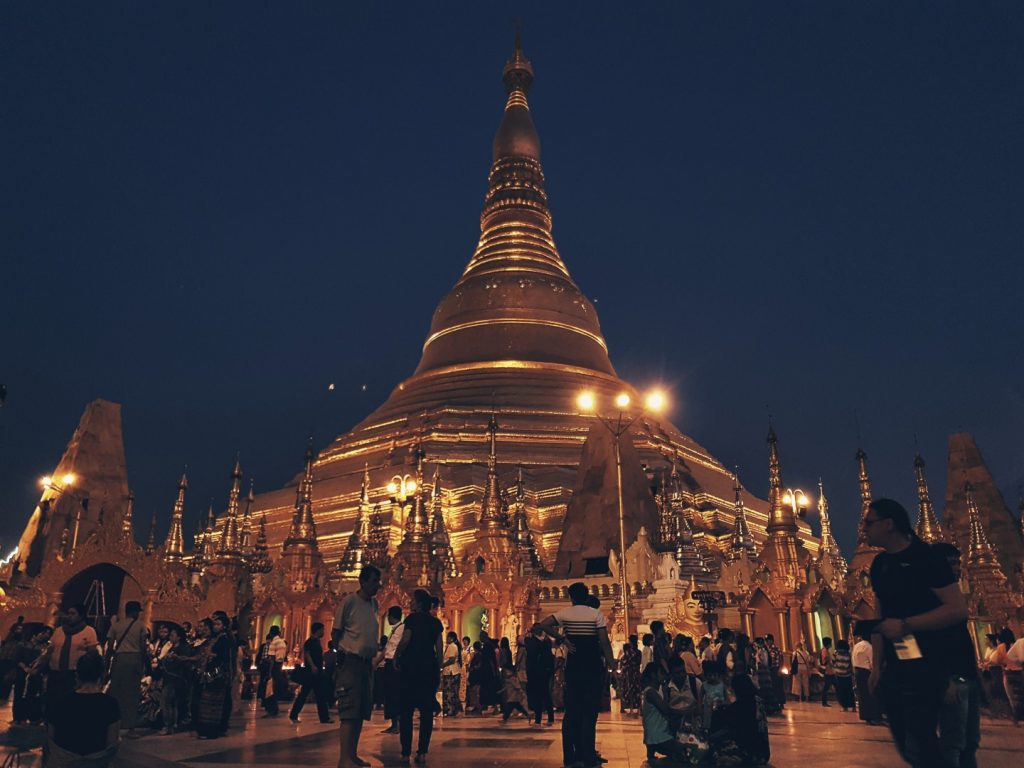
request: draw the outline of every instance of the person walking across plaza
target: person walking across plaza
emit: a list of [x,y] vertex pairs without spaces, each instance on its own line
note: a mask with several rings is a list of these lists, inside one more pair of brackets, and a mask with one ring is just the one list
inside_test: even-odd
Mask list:
[[832,637],[824,637],[822,640],[822,646],[817,655],[816,659],[817,667],[823,678],[821,694],[821,705],[825,707],[831,706],[828,702],[828,692],[835,689],[834,652],[832,648]]
[[781,671],[783,654],[781,648],[777,646],[773,635],[769,633],[765,635],[765,642],[769,657],[772,687],[776,705],[779,711],[784,709],[787,697],[783,677]]
[[877,699],[871,691],[868,684],[872,667],[872,646],[869,640],[862,636],[858,636],[852,651],[851,660],[857,697],[859,719],[871,725],[881,724],[881,714]]
[[109,693],[117,699],[121,715],[121,728],[133,731],[138,725],[138,714],[141,680],[148,668],[147,653],[148,631],[140,618],[142,605],[135,600],[125,604],[125,616],[113,623],[108,638],[108,664],[110,678]]
[[853,675],[851,654],[848,642],[842,639],[836,642],[836,649],[833,660],[837,700],[844,712],[855,710],[855,701],[853,687]]
[[395,666],[400,676],[402,695],[402,704],[400,720],[400,736],[402,760],[407,762],[411,754],[414,710],[419,712],[419,731],[415,764],[425,764],[433,727],[434,707],[439,684],[443,654],[442,639],[443,628],[440,621],[429,613],[431,597],[425,590],[418,589],[413,593],[412,612],[405,621],[403,634],[395,655]]
[[337,610],[332,630],[332,638],[338,653],[338,663],[334,680],[339,722],[339,742],[340,750],[338,768],[355,768],[367,765],[358,755],[358,745],[364,721],[370,721],[373,706],[372,687],[372,675],[378,653],[379,609],[375,596],[380,589],[381,573],[377,566],[367,565],[360,570],[358,590],[342,599]]
[[572,605],[548,617],[541,625],[549,634],[562,633],[569,648],[565,670],[565,714],[562,722],[563,764],[575,768],[592,768],[599,764],[596,752],[596,726],[602,685],[606,672],[614,663],[605,617],[599,610],[588,606],[589,594],[586,585],[577,581],[567,588]]
[[283,666],[287,656],[287,644],[282,635],[280,627],[276,625],[272,625],[260,650],[258,666],[260,676],[258,690],[258,697],[268,717],[278,716],[279,712],[279,698],[282,693],[287,690],[287,682],[284,675]]
[[324,652],[322,644],[324,625],[318,621],[311,625],[311,634],[303,646],[303,655],[304,679],[292,705],[289,717],[293,723],[299,722],[299,715],[311,692],[314,696],[320,723],[331,723],[329,712],[330,695],[328,689],[333,680],[327,681],[324,675]]
[[792,680],[792,693],[800,702],[810,701],[810,687],[812,656],[806,649],[803,640],[799,640],[791,657],[790,669]]
[[535,725],[540,725],[542,714],[547,713],[547,724],[552,725],[554,721],[554,709],[551,694],[552,677],[554,670],[554,659],[551,642],[539,623],[535,623],[524,642],[526,653],[526,689],[528,705],[532,711]]
[[442,687],[443,711],[446,716],[457,716],[462,710],[462,706],[459,696],[459,692],[462,669],[462,650],[457,633],[449,631],[446,637],[441,671]]
[[[873,656],[869,687],[882,698],[895,745],[904,760],[916,768],[957,768],[964,763],[972,763],[978,739],[967,733],[969,718],[969,681],[976,669],[973,645],[967,629],[967,608],[955,575],[946,558],[916,536],[905,507],[890,499],[877,499],[871,503],[862,523],[867,543],[884,550],[874,557],[869,576],[876,596],[876,611],[879,621],[872,634]],[[958,703],[962,716],[957,723],[952,722],[949,702]],[[938,735],[941,720],[943,731],[941,747]]]

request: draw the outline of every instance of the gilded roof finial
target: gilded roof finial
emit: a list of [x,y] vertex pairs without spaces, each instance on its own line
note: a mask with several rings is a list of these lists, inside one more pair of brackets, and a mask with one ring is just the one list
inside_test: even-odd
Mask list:
[[818,557],[819,561],[827,559],[831,562],[834,573],[837,579],[843,579],[848,572],[848,565],[832,533],[829,515],[829,506],[823,486],[823,481],[819,477],[819,497],[818,506],[821,528],[821,540]]
[[867,546],[866,531],[863,521],[867,517],[872,500],[872,492],[870,479],[867,467],[867,455],[862,447],[858,447],[855,457],[858,467],[858,476],[861,504],[860,524],[858,528],[858,548]]
[[222,529],[221,537],[217,551],[218,557],[224,559],[233,559],[240,556],[239,543],[239,531],[238,520],[240,489],[242,473],[240,460],[236,458],[236,463],[231,473],[232,483],[229,498],[227,511]]
[[921,454],[917,452],[914,462],[915,476],[917,488],[919,515],[916,527],[916,534],[923,540],[929,543],[948,540],[934,512],[924,472],[925,462]]
[[315,548],[317,543],[315,522],[313,514],[312,496],[313,478],[313,467],[315,456],[311,437],[304,455],[304,473],[297,488],[296,502],[291,529],[288,536],[283,544],[285,550],[299,543],[309,545]]
[[738,475],[738,466],[733,476],[734,484],[734,523],[728,556],[732,559],[738,558],[745,551],[753,555],[756,545],[751,535],[745,515],[745,508],[742,498],[742,490]]
[[965,499],[969,517],[970,534],[969,545],[969,562],[973,565],[998,563],[986,532],[981,522],[979,510],[973,494],[973,486],[968,480],[964,486]]
[[125,511],[122,520],[122,535],[131,542],[134,538],[133,529],[133,520],[134,494],[133,490],[129,489]]
[[183,529],[182,525],[185,496],[188,484],[187,472],[183,472],[179,483],[177,497],[173,507],[170,525],[163,549],[164,560],[169,563],[181,563],[184,553]]
[[253,553],[248,562],[248,568],[251,573],[269,573],[274,567],[269,555],[269,550],[266,533],[266,513],[262,513],[255,543],[253,547]]
[[365,563],[371,562],[369,552],[372,545],[371,536],[371,515],[372,511],[369,499],[370,477],[368,463],[364,463],[364,471],[361,485],[355,525],[338,564],[338,571],[349,573],[357,573]]

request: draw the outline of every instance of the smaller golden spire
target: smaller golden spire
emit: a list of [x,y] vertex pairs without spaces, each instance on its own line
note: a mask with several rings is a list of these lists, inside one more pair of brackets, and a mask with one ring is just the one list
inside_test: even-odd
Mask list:
[[919,452],[915,457],[914,465],[918,499],[919,515],[916,527],[916,533],[918,537],[929,543],[937,541],[946,541],[947,537],[936,516],[930,499],[929,492],[924,472],[925,462]]
[[125,511],[122,520],[122,536],[129,541],[134,540],[133,525],[134,491],[129,489]]
[[745,508],[742,498],[742,490],[738,475],[738,467],[733,475],[734,485],[734,522],[729,551],[727,555],[728,559],[738,559],[744,551],[753,557],[756,545],[751,535],[745,514]]
[[872,498],[872,492],[870,479],[867,467],[867,455],[862,448],[858,447],[855,457],[858,467],[858,479],[861,503],[860,523],[858,527],[858,537],[857,548],[864,551],[873,550],[867,543],[864,521],[868,514]]
[[180,563],[184,555],[184,540],[182,523],[186,491],[188,486],[187,471],[182,474],[179,484],[177,497],[173,509],[168,533],[163,548],[163,559],[169,563]]
[[370,476],[367,462],[365,462],[355,525],[338,564],[338,571],[345,573],[357,573],[367,561],[368,554],[371,543],[371,517],[372,511],[369,500]]
[[969,554],[968,559],[971,564],[998,564],[994,551],[981,522],[979,510],[974,497],[972,484],[968,481],[964,487],[965,499],[969,517],[970,535]]
[[236,458],[236,463],[231,474],[232,482],[227,509],[217,553],[220,559],[233,559],[240,556],[238,519],[240,491],[242,472],[240,460]]
[[832,533],[829,515],[829,504],[823,486],[823,481],[819,477],[819,497],[818,506],[821,528],[821,542],[819,548],[818,561],[828,559],[832,565],[838,579],[844,578],[848,571],[848,565]]
[[266,514],[262,513],[255,543],[253,547],[253,553],[248,566],[250,572],[263,574],[268,573],[273,569],[273,564],[269,555],[269,550],[266,533]]

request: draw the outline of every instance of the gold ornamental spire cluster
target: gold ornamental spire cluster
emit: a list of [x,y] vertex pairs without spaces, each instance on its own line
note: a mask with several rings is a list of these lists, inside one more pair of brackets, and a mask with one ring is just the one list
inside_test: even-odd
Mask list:
[[844,578],[848,570],[848,565],[832,533],[829,512],[829,504],[823,486],[823,481],[819,478],[818,486],[819,490],[818,508],[821,530],[819,549],[819,560],[829,559],[838,579]]
[[769,518],[766,531],[770,535],[781,532],[795,536],[797,530],[795,505],[787,505],[783,498],[780,463],[779,458],[777,436],[772,425],[770,425],[767,440],[769,455]]
[[304,455],[304,473],[296,491],[296,501],[291,528],[284,544],[285,549],[300,544],[315,548],[317,539],[316,528],[312,505],[313,473],[313,466],[315,455],[311,441]]
[[537,573],[543,569],[543,565],[537,551],[529,525],[526,509],[526,496],[522,465],[518,469],[515,490],[514,512],[511,520],[512,532],[512,540],[518,551],[524,568],[530,572]]
[[870,479],[867,467],[867,453],[859,446],[855,456],[858,467],[858,481],[860,493],[861,505],[860,524],[858,528],[858,548],[867,547],[865,528],[863,523],[867,517],[872,499],[872,492]]
[[360,492],[355,525],[338,564],[338,571],[350,574],[357,574],[362,567],[366,563],[367,551],[370,544],[372,509],[369,496],[371,479],[368,464],[364,463],[364,469]]
[[948,541],[947,537],[936,516],[931,502],[927,483],[924,472],[925,462],[919,452],[915,457],[914,466],[917,490],[919,515],[915,530],[918,537],[927,542]]

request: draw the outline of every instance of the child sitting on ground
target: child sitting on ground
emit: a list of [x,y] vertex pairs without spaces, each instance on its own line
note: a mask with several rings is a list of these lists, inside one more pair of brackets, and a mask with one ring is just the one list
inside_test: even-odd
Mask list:
[[526,695],[514,669],[507,666],[502,672],[502,685],[500,693],[503,722],[507,722],[513,711],[520,711],[524,716],[530,717],[524,706]]
[[654,760],[659,753],[681,763],[686,757],[686,747],[676,740],[673,728],[670,723],[673,713],[664,695],[663,688],[665,676],[659,664],[652,662],[644,668],[641,678],[641,685],[643,689],[643,699],[642,711],[644,738],[648,761]]

